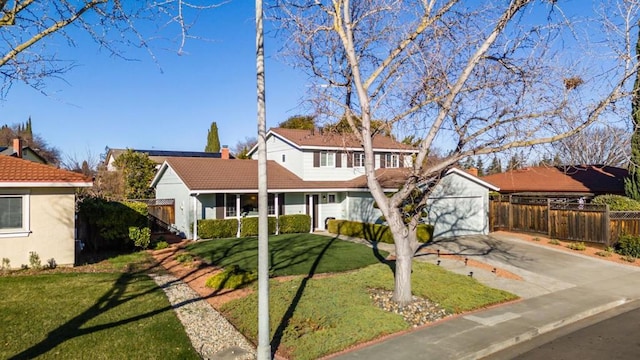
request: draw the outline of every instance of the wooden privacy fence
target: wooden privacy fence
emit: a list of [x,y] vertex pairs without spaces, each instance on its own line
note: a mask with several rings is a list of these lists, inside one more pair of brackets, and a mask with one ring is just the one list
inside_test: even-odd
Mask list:
[[146,203],[148,207],[148,215],[149,225],[152,233],[162,233],[168,231],[173,223],[175,225],[175,203],[174,199],[147,199],[143,200],[131,200]]
[[541,198],[516,197],[512,196],[492,199],[490,210],[490,224],[492,231],[501,230],[542,234],[550,238],[600,243],[608,246],[616,243],[621,235],[640,235],[640,212],[619,212],[609,211],[608,206],[603,205],[572,203]]

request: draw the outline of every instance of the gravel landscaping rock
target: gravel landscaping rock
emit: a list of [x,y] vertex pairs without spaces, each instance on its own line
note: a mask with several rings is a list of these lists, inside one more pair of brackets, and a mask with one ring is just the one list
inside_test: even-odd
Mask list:
[[414,327],[420,326],[449,316],[447,312],[436,303],[424,298],[413,296],[411,304],[401,307],[392,300],[393,291],[379,289],[370,289],[369,293],[375,305],[384,310],[401,315],[406,321]]
[[219,313],[184,282],[171,275],[150,275],[154,280],[165,292],[167,297],[184,327],[186,332],[190,339],[193,346],[203,359],[235,359],[240,360],[256,358],[255,350],[252,344]]

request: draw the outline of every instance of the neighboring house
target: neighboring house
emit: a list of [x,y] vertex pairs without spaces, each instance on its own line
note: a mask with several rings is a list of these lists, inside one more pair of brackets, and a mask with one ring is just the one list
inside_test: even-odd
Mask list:
[[573,166],[545,166],[524,168],[486,176],[481,179],[500,188],[500,193],[523,196],[531,196],[560,199],[568,199],[591,198],[598,195],[607,194],[613,194],[624,195],[624,180],[628,174],[626,169],[616,167],[596,165],[577,165]]
[[30,252],[37,253],[44,266],[50,258],[58,265],[73,265],[75,261],[75,194],[76,188],[92,186],[92,181],[80,174],[25,160],[7,156],[0,156],[0,258],[9,260],[11,267],[16,268],[30,264],[29,259]]
[[[150,160],[154,162],[157,166],[158,169],[166,159],[177,157],[200,158],[217,158],[228,159],[234,157],[230,155],[228,147],[224,146],[219,153],[204,152],[184,151],[151,150],[130,149],[135,152],[147,154]],[[108,171],[115,171],[114,160],[129,149],[109,149],[109,150],[105,159],[105,164]]]
[[[312,220],[312,230],[324,230],[326,220],[332,218],[374,223],[380,220],[381,213],[374,205],[364,174],[363,149],[342,136],[326,135],[306,130],[272,129],[267,133],[268,161],[268,211],[270,216],[289,214],[309,214]],[[245,160],[194,158],[170,158],[164,162],[152,183],[158,199],[175,199],[175,225],[184,237],[198,238],[194,220],[205,219],[241,218],[247,216],[257,216],[258,167],[256,159]],[[437,220],[435,235],[483,234],[488,232],[488,191],[498,189],[461,170],[453,169],[443,179],[429,204],[431,220]],[[386,191],[393,192],[402,184],[409,172],[415,150],[408,146],[381,136],[374,138],[376,176]],[[256,157],[255,148],[248,153]]]
[[34,162],[43,164],[47,164],[46,159],[41,156],[35,151],[29,147],[24,145],[21,139],[14,139],[11,146],[0,146],[0,155],[5,155],[20,158]]

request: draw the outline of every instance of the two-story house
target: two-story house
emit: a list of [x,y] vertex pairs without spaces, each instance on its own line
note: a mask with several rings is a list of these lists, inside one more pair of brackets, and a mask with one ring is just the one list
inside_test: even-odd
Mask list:
[[[268,209],[270,217],[286,214],[309,214],[312,220],[312,230],[324,230],[327,219],[332,218],[374,223],[379,220],[381,213],[375,206],[369,191],[364,173],[364,153],[361,145],[353,137],[346,135],[324,134],[319,131],[273,128],[267,134]],[[175,199],[175,226],[186,238],[198,238],[194,220],[202,219],[241,218],[247,216],[257,216],[258,170],[257,147],[248,152],[252,159],[247,160],[202,158],[168,158],[161,166],[151,185],[156,191],[156,199]],[[376,175],[386,191],[395,192],[409,172],[416,149],[379,134],[372,139],[374,148]],[[493,187],[470,175],[455,169],[453,176],[462,178],[456,184],[463,183],[465,191],[474,193],[473,197],[477,202],[464,200],[466,205],[473,204],[479,208],[472,211],[480,217],[473,226],[474,231],[487,232],[486,211],[488,207],[488,189]],[[442,220],[441,214],[450,213],[453,205],[449,203],[433,218]],[[454,197],[442,195],[450,200]],[[458,190],[456,196],[463,194]]]

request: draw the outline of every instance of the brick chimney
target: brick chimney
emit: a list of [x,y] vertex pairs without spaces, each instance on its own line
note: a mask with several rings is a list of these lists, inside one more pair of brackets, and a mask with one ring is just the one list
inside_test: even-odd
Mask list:
[[13,149],[16,157],[21,158],[23,157],[23,153],[22,149],[23,147],[23,143],[21,139],[17,138],[13,139]]
[[470,168],[466,170],[466,172],[472,175],[477,177],[478,175],[478,169],[476,168]]
[[229,149],[227,145],[223,145],[221,151],[221,159],[229,159],[230,157]]

